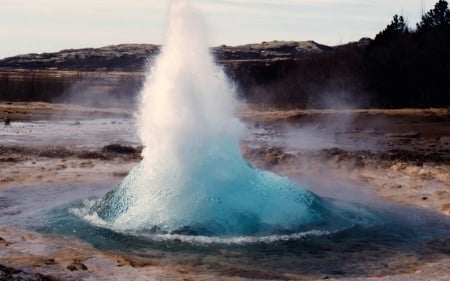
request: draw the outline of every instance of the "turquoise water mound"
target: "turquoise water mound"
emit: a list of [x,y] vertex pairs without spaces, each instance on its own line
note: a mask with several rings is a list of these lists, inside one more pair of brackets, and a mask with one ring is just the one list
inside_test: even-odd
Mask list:
[[252,167],[242,158],[239,147],[239,141],[243,131],[243,125],[234,115],[238,108],[235,91],[222,69],[216,65],[209,49],[203,17],[186,1],[172,1],[166,44],[153,63],[141,92],[137,117],[138,133],[144,147],[142,154],[143,160],[124,180],[120,185],[92,206],[84,217],[90,221],[120,232],[146,232],[158,234],[167,234],[228,237],[245,235],[260,236],[306,232],[310,230],[335,230],[370,221],[370,216],[361,208],[324,199],[294,184],[284,177]]
[[207,148],[187,169],[175,169],[176,165],[170,161],[160,161],[159,165],[149,167],[145,160],[135,167],[119,186],[108,193],[91,208],[91,215],[97,216],[113,229],[120,230],[147,231],[159,233],[217,236],[287,234],[316,229],[333,230],[372,220],[367,213],[359,208],[346,205],[339,206],[334,202],[322,198],[291,182],[288,178],[255,168],[243,159],[237,147],[219,143]]

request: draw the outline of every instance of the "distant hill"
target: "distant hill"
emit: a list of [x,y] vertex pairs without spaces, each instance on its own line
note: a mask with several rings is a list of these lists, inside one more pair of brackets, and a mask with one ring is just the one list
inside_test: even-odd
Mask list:
[[[86,71],[125,71],[129,72],[142,71],[148,60],[160,52],[160,46],[148,44],[122,44],[96,48],[70,49],[52,53],[32,54],[27,54],[10,57],[0,60],[0,70],[13,69],[67,70]],[[229,46],[223,45],[218,47],[212,48],[212,52],[219,62],[236,61],[261,60],[267,61],[272,60],[278,60],[297,59],[303,56],[315,53],[328,52],[334,49],[331,47],[319,44],[313,41],[298,42],[294,41],[274,41],[257,44],[250,44],[239,46]]]
[[[363,39],[357,42],[331,47],[311,41],[275,41],[237,46],[220,46],[211,48],[211,52],[236,86],[240,97],[250,103],[259,104],[268,104],[285,107],[321,106],[322,94],[330,92],[352,93],[361,91],[362,60],[364,51],[371,39]],[[71,49],[50,53],[18,55],[0,60],[0,101],[31,101],[64,102],[104,107],[129,105],[133,104],[143,84],[148,63],[160,52],[161,46],[148,44],[123,44],[96,48]],[[346,95],[346,99],[354,100],[353,95]]]
[[147,59],[156,55],[159,51],[160,47],[156,45],[144,44],[122,44],[96,48],[69,49],[51,53],[33,54],[18,55],[0,60],[0,70],[13,69],[68,70],[91,71],[133,71],[141,69]]

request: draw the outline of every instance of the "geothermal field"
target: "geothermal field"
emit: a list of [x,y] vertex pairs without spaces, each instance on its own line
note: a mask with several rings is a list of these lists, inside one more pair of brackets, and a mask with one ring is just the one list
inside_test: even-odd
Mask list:
[[297,109],[247,103],[238,98],[238,89],[210,51],[205,24],[200,13],[185,1],[173,1],[166,42],[148,68],[138,96],[132,105],[92,106],[31,101],[0,101],[0,176],[0,280],[405,280],[450,280],[450,108],[362,109],[340,106],[329,109]]

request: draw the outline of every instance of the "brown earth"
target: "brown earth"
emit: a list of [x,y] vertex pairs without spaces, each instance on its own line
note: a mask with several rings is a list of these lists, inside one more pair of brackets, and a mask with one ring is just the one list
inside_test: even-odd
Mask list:
[[[329,126],[335,140],[367,144],[353,149],[346,147],[289,150],[282,146],[259,145],[255,147],[251,141],[243,141],[242,146],[243,154],[254,165],[281,173],[300,180],[319,179],[326,177],[326,183],[348,183],[349,188],[357,188],[359,192],[367,192],[381,200],[420,208],[450,217],[450,109],[354,110],[301,110],[287,111],[267,110],[261,111],[246,107],[241,109],[240,114],[248,125],[262,127],[270,127],[283,131],[310,125]],[[147,280],[141,276],[151,276],[151,280],[248,280],[252,274],[237,273],[233,277],[225,278],[190,268],[173,267],[114,253],[101,252],[82,242],[71,241],[72,247],[67,247],[67,241],[61,238],[26,232],[1,226],[0,234],[0,280],[79,280],[89,276],[97,280],[105,276],[138,280]],[[3,145],[0,140],[0,189],[13,188],[28,184],[37,185],[50,182],[85,182],[119,180],[140,160],[140,148],[118,144],[97,149],[65,147]],[[372,277],[351,279],[356,280],[448,280],[450,276],[450,237],[437,241],[430,241],[428,260],[407,256],[392,262],[399,265],[397,270],[386,270]],[[16,120],[26,120],[47,119],[64,111],[71,118],[125,115],[129,114],[119,109],[96,109],[73,106],[37,103],[0,103],[0,119],[7,117]],[[296,279],[300,276],[270,276],[254,274],[255,279]],[[344,280],[350,279],[344,275],[340,277],[320,276],[301,276],[305,280],[326,278]],[[331,126],[330,120],[346,120],[345,126]],[[328,194],[337,190],[328,190],[322,186],[313,191]]]
[[55,118],[60,119],[67,119],[69,120],[74,119],[78,120],[98,118],[115,117],[130,117],[132,113],[130,109],[112,108],[107,109],[87,107],[69,104],[55,104],[40,102],[0,102],[0,120],[10,119],[14,121],[21,121],[44,120]]

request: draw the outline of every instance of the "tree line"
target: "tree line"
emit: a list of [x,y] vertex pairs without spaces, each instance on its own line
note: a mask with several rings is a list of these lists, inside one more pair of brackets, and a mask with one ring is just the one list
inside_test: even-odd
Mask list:
[[414,29],[408,26],[402,16],[395,15],[392,21],[384,30],[377,34],[374,40],[367,48],[364,59],[368,86],[376,95],[378,103],[385,107],[433,107],[450,105],[450,12],[447,1],[441,0],[435,4],[434,8],[423,15],[421,20]]
[[228,72],[238,83],[242,98],[253,104],[268,104],[280,107],[338,107],[346,104],[355,107],[375,107],[390,108],[413,107],[443,107],[450,106],[450,13],[447,1],[441,0],[435,4],[434,8],[424,14],[415,28],[409,27],[402,16],[394,15],[391,23],[383,30],[377,34],[374,40],[364,39],[358,42],[337,47],[331,52],[311,55],[295,61],[285,62],[275,62],[268,66],[266,62],[259,65],[252,62],[243,64]]

